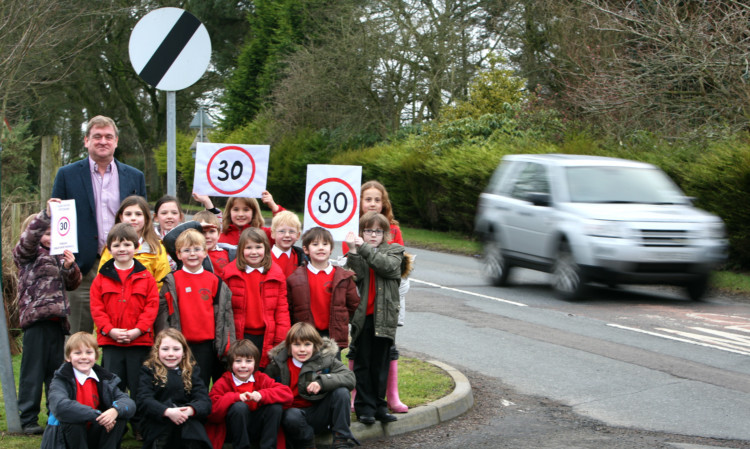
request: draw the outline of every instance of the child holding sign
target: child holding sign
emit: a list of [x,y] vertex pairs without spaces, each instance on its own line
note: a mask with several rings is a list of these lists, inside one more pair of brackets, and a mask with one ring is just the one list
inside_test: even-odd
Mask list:
[[[219,238],[219,243],[225,243],[236,246],[239,241],[240,235],[245,228],[254,227],[262,229],[266,234],[270,242],[273,244],[273,239],[270,228],[264,226],[264,222],[258,202],[255,198],[239,197],[230,197],[227,202],[222,219],[222,231]],[[275,203],[271,194],[267,191],[262,191],[261,201],[269,207],[274,215],[286,209]],[[209,210],[208,205],[212,205],[208,196],[194,194],[193,196],[197,199]]]
[[20,325],[23,330],[23,352],[21,364],[18,404],[23,432],[29,434],[41,434],[43,429],[37,424],[43,385],[49,398],[49,388],[54,372],[63,363],[63,347],[65,336],[70,328],[67,318],[71,310],[65,290],[74,290],[79,286],[82,277],[73,253],[65,249],[62,257],[49,254],[50,238],[50,203],[61,201],[57,199],[50,199],[46,208],[37,214],[29,216],[24,223],[19,241],[13,250],[13,258],[18,270],[18,308]]
[[290,327],[289,310],[287,295],[286,279],[281,269],[272,260],[269,241],[263,230],[256,228],[247,228],[241,233],[235,263],[228,265],[225,270],[225,280],[232,293],[232,304],[235,326],[236,340],[248,339],[262,351],[258,366],[263,369],[268,363],[267,353],[274,346],[283,341]]
[[[370,211],[384,215],[388,219],[390,226],[390,238],[388,243],[396,243],[404,247],[404,243],[398,221],[395,219],[387,190],[381,183],[375,180],[371,180],[361,185],[360,207],[360,216]],[[406,413],[409,407],[401,402],[398,390],[398,362],[399,354],[395,344],[391,349],[391,359],[386,394],[388,405],[391,410],[398,413]],[[405,295],[408,291],[410,286],[408,277],[403,277],[399,289],[399,304],[398,325],[403,327],[405,316]],[[349,357],[351,370],[354,354],[350,352]],[[345,254],[349,250],[345,242],[343,245]]]
[[361,300],[351,322],[352,346],[356,349],[353,365],[356,381],[357,393],[354,404],[355,411],[360,422],[373,425],[376,419],[382,422],[391,422],[398,419],[388,412],[386,400],[386,385],[389,372],[390,348],[394,344],[397,326],[399,286],[401,279],[404,254],[404,247],[398,244],[388,244],[390,237],[390,222],[385,216],[371,211],[364,214],[360,220],[360,235],[356,236],[350,232],[347,236],[346,241],[350,249],[347,255],[347,267],[355,272]]

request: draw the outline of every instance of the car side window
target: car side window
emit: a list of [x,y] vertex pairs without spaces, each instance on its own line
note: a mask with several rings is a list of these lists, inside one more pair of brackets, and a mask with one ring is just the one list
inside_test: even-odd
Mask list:
[[518,168],[516,162],[510,161],[503,161],[494,172],[488,184],[487,191],[494,194],[508,196],[512,187],[512,183],[510,178],[513,172]]
[[528,163],[519,173],[511,192],[511,196],[518,199],[527,200],[529,193],[550,193],[549,182],[546,168],[544,165],[533,163]]

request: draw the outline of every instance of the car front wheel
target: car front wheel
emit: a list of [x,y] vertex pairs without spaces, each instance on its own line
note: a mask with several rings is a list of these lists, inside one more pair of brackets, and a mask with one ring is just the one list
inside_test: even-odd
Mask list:
[[689,298],[694,301],[700,301],[706,293],[709,287],[709,275],[701,275],[696,278],[686,285],[686,290]]
[[578,299],[583,292],[585,281],[579,267],[567,242],[563,242],[560,246],[557,259],[554,266],[553,273],[553,285],[554,289],[559,296],[566,300],[571,300]]
[[500,243],[494,240],[488,240],[484,245],[484,251],[483,270],[484,274],[494,286],[502,286],[507,285],[507,283],[510,267],[507,260],[503,255]]

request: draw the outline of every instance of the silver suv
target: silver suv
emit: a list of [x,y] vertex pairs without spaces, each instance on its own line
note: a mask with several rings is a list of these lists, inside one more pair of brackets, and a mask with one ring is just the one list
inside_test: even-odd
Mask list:
[[493,175],[487,188],[480,196],[474,228],[484,244],[484,271],[495,285],[505,285],[512,266],[520,266],[552,273],[554,289],[565,299],[579,298],[587,282],[598,282],[613,286],[619,284],[670,284],[684,286],[691,300],[699,300],[707,290],[710,271],[727,258],[727,247],[724,226],[720,218],[696,208],[664,172],[650,164],[614,158],[573,155],[506,155]]

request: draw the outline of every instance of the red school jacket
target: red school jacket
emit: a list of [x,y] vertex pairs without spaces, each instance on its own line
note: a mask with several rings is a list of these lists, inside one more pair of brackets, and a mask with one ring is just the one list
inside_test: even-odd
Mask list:
[[[221,449],[226,439],[227,430],[225,418],[229,408],[235,403],[239,401],[239,393],[232,378],[232,371],[227,371],[214,384],[209,394],[212,404],[212,409],[206,424],[206,431],[215,449]],[[256,370],[253,375],[255,380],[255,391],[259,391],[262,397],[260,403],[250,402],[246,403],[252,411],[259,407],[264,405],[278,403],[285,409],[289,408],[293,401],[293,394],[289,387],[276,381],[263,373]],[[277,442],[277,449],[285,448],[285,440],[281,437]],[[280,436],[284,434],[279,432]]]
[[[257,366],[264,367],[268,364],[268,351],[284,340],[290,327],[289,308],[288,310],[286,278],[278,265],[272,263],[271,268],[264,274],[260,286],[265,328],[263,347],[261,351],[261,359]],[[247,288],[247,274],[237,268],[236,263],[231,263],[225,267],[225,282],[232,292],[232,306],[237,340],[243,339],[244,335],[247,300],[246,294]]]
[[[152,346],[154,341],[153,326],[158,312],[159,298],[156,281],[143,264],[134,259],[134,265],[133,270],[122,284],[114,265],[114,259],[109,259],[101,268],[98,274],[92,283],[90,294],[90,304],[92,317],[97,329],[97,341],[99,345],[130,346]],[[113,328],[131,329],[138,328],[144,333],[129,344],[121,344],[107,335]]]

